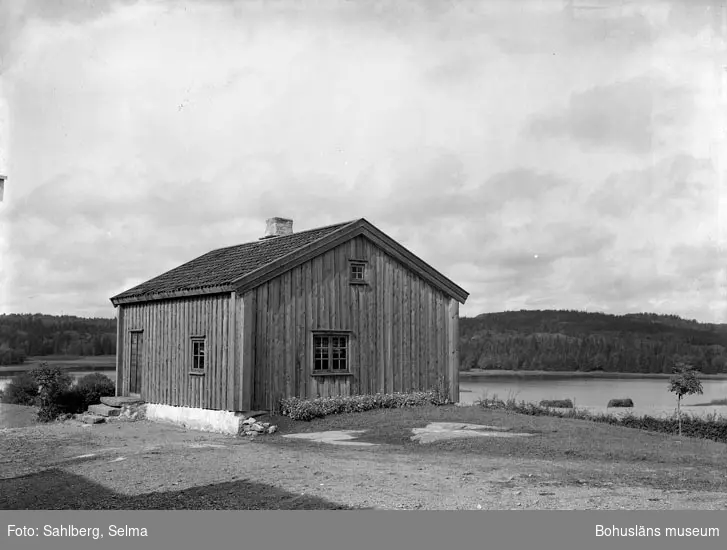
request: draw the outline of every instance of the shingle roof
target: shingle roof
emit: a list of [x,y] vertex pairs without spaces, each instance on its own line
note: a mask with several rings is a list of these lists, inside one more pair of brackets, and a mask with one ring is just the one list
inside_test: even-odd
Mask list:
[[275,261],[340,229],[354,222],[351,221],[299,232],[283,236],[259,240],[239,245],[214,250],[115,296],[111,299],[140,298],[147,296],[183,291],[201,290],[229,285],[239,278]]

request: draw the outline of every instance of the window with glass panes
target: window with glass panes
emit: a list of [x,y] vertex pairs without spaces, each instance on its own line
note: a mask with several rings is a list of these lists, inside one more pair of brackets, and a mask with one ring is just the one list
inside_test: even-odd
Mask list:
[[192,340],[192,372],[203,372],[205,368],[205,339],[202,337],[194,337]]
[[348,339],[347,335],[335,334],[315,334],[313,338],[314,356],[313,373],[338,373],[348,371]]

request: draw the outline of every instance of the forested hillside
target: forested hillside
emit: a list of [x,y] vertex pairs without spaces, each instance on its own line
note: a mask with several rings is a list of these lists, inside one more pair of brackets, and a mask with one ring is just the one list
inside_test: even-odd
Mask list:
[[548,311],[517,311],[483,314],[473,318],[461,318],[460,326],[461,369],[466,370],[473,368],[520,370],[632,372],[641,373],[670,373],[674,362],[680,360],[689,362],[707,374],[727,372],[727,325],[705,324],[671,315],[633,314],[619,316],[575,311]]
[[0,315],[0,365],[20,364],[29,356],[58,355],[80,356],[113,355],[116,351],[116,320],[101,318],[81,318],[73,316],[58,316],[38,314],[12,314],[8,315]]
[[[591,371],[654,373],[670,373],[675,360],[689,361],[707,374],[727,372],[727,325],[705,324],[671,315],[633,314],[619,316],[575,311],[534,311],[530,310],[483,314],[473,318],[461,318],[460,323],[461,369],[466,370],[473,368],[516,370]],[[0,315],[0,365],[21,364],[26,356],[61,355],[77,356],[112,355],[116,353],[116,320],[103,318],[88,319],[79,317],[32,314]]]

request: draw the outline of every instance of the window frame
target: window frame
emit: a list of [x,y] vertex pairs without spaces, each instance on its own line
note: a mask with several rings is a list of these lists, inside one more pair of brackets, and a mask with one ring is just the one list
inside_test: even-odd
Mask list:
[[[311,332],[311,372],[312,376],[348,376],[352,375],[351,368],[351,331],[338,331],[316,330]],[[324,339],[327,343],[327,356],[325,359],[327,363],[327,367],[323,369],[316,368],[318,359],[316,356],[317,349],[322,349],[317,347],[317,339]],[[337,338],[343,339],[343,347],[335,346],[344,350],[344,358],[340,357],[336,358],[334,352],[334,343]],[[344,361],[344,368],[332,368],[335,360]]]
[[[207,363],[206,358],[207,354],[206,353],[206,336],[201,335],[190,336],[191,342],[191,354],[190,358],[191,362],[189,372],[190,375],[203,376],[206,374]],[[198,361],[201,357],[202,367],[198,367]],[[201,353],[199,353],[197,346],[201,344]]]
[[[368,263],[366,260],[354,259],[349,259],[349,271],[348,275],[350,284],[355,285],[368,285]],[[354,269],[360,268],[361,272],[361,278],[354,277]]]

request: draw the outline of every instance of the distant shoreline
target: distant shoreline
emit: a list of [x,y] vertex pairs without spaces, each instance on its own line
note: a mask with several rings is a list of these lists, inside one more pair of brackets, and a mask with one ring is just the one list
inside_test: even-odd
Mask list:
[[[469,371],[460,371],[459,374],[460,379],[494,378],[524,378],[561,379],[582,378],[605,379],[668,379],[672,374],[654,373],[637,373],[615,372],[593,371],[588,372],[578,371],[552,371],[530,370],[505,370],[489,369],[487,370],[473,369]],[[727,380],[727,373],[721,373],[717,374],[703,374],[699,377],[704,380]]]
[[[101,372],[116,371],[116,366],[88,365],[60,364],[49,362],[49,364],[53,364],[53,366],[58,366],[61,370],[75,372]],[[30,371],[37,367],[39,365],[15,365],[0,367],[0,378],[10,377]]]

